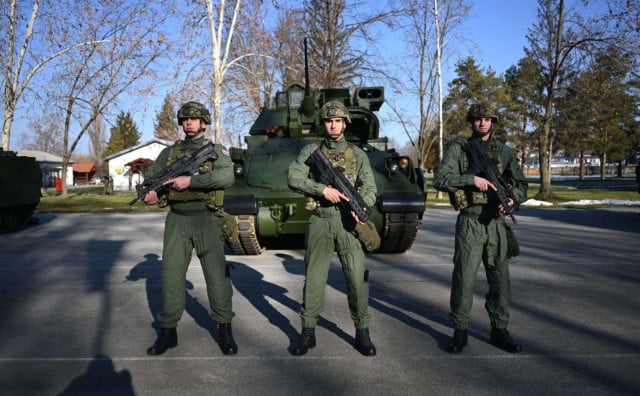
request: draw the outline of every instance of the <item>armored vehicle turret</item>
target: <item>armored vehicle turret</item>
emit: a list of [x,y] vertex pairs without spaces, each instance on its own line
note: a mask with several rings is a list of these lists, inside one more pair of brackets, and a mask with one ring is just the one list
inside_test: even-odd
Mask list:
[[10,233],[16,231],[29,220],[40,201],[41,193],[41,184],[42,172],[35,158],[30,157],[18,156],[14,151],[5,151],[0,147],[0,234]]

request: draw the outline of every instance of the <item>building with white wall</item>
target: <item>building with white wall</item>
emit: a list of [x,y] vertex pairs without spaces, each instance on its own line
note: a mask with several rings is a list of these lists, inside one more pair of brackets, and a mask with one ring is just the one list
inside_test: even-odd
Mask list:
[[134,146],[104,158],[104,161],[108,162],[109,176],[112,181],[113,189],[123,191],[131,191],[135,190],[135,185],[143,181],[140,166],[148,166],[153,163],[163,149],[171,145],[173,143],[155,139],[154,140]]
[[[43,151],[31,150],[16,150],[16,156],[34,157],[42,172],[42,186],[46,188],[51,187],[55,187],[55,178],[62,178],[63,158]],[[69,186],[73,185],[73,168],[74,161],[69,161],[66,174],[66,185]]]

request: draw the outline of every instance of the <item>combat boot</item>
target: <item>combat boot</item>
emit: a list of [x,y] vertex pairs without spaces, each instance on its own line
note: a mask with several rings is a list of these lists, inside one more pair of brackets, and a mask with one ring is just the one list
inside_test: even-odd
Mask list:
[[299,344],[292,349],[291,352],[292,355],[300,356],[306,354],[308,350],[315,347],[316,345],[315,329],[313,327],[309,328],[304,328],[303,326],[299,341]]
[[218,325],[218,342],[222,352],[226,355],[236,354],[238,349],[233,337],[231,323],[223,323]]
[[362,354],[366,356],[375,356],[377,351],[375,346],[371,341],[368,327],[363,329],[356,329],[355,344],[356,349]]
[[507,352],[512,353],[516,353],[521,351],[522,349],[521,345],[516,344],[511,337],[506,329],[492,328],[490,336],[490,344],[495,346]]
[[160,355],[166,352],[167,349],[176,347],[178,343],[177,336],[177,332],[176,328],[161,328],[160,333],[157,339],[152,346],[148,348],[147,353],[149,355]]
[[455,329],[453,336],[447,348],[447,352],[452,353],[460,353],[467,344],[468,340],[468,334],[466,329]]

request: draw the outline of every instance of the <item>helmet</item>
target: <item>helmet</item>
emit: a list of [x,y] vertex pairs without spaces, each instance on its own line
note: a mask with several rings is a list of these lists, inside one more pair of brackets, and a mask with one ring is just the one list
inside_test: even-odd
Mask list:
[[203,104],[196,102],[188,102],[181,106],[177,113],[178,124],[182,126],[182,120],[186,118],[194,118],[202,120],[206,125],[211,125],[211,115],[207,108]]
[[320,119],[322,120],[330,118],[339,117],[344,118],[348,124],[351,120],[349,112],[344,104],[338,101],[333,100],[328,102],[323,105],[320,111]]
[[466,120],[468,122],[472,122],[478,118],[491,118],[492,122],[496,124],[499,122],[499,117],[497,113],[494,109],[487,105],[482,103],[471,104],[467,113]]

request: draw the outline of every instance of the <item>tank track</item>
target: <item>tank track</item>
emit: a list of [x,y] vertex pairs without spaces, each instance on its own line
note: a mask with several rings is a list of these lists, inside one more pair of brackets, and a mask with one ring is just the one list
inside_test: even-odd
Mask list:
[[415,240],[421,220],[418,213],[385,213],[381,236],[381,246],[375,253],[404,253],[410,248]]
[[[411,247],[416,238],[419,226],[421,221],[418,213],[386,213],[384,216],[384,222],[381,235],[381,247],[374,253],[404,253]],[[237,215],[235,217],[238,224],[239,232],[238,242],[230,245],[234,254],[239,255],[261,255],[265,250],[258,240],[255,225],[255,216],[251,215]]]
[[239,234],[238,243],[229,244],[234,254],[241,255],[259,255],[266,249],[261,246],[258,240],[255,225],[255,216],[251,215],[237,215],[235,217],[238,224]]

